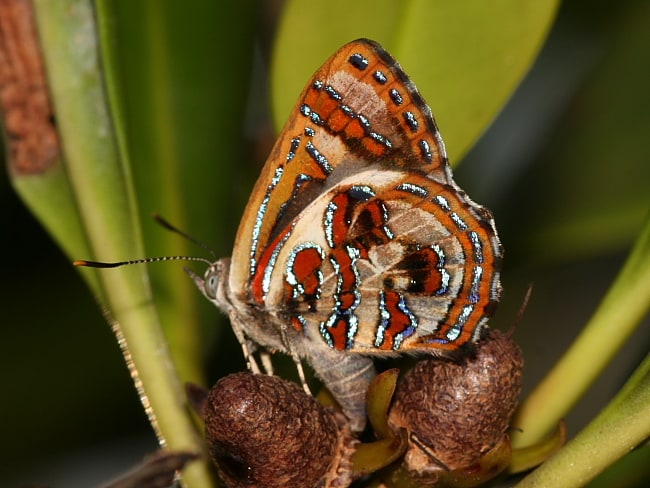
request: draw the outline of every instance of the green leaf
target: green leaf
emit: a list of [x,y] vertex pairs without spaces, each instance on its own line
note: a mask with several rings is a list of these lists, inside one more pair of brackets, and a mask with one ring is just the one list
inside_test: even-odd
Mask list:
[[389,0],[352,2],[343,0],[316,3],[292,0],[286,4],[274,48],[274,63],[272,69],[272,96],[276,127],[281,127],[304,85],[316,68],[342,45],[357,38],[366,37],[380,42],[398,61],[416,84],[434,112],[452,162],[459,161],[492,121],[533,63],[551,25],[559,2],[555,1],[522,2],[518,0],[503,0],[488,2],[477,0],[458,2],[416,0],[397,2]]

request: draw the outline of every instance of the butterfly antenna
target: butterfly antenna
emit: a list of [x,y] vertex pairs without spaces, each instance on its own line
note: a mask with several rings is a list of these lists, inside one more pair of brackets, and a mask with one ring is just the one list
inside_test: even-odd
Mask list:
[[179,235],[183,237],[189,241],[200,247],[206,251],[217,261],[217,256],[215,251],[203,242],[193,237],[181,230],[177,228],[170,223],[157,213],[155,212],[151,215],[155,221],[166,229]]
[[[114,268],[129,265],[151,263],[165,261],[183,260],[186,261],[198,261],[206,263],[208,266],[213,265],[211,261],[202,257],[188,256],[160,256],[162,257],[145,258],[133,260],[114,262],[104,262],[85,260],[76,260],[72,262],[74,266],[98,268]],[[204,243],[196,239],[172,225],[157,213],[153,213],[152,216],[156,222],[168,230],[180,235],[208,252],[216,262],[217,258],[215,251]]]
[[200,261],[209,265],[213,264],[208,259],[190,256],[163,256],[161,257],[147,258],[116,262],[103,262],[84,260],[77,260],[73,261],[73,266],[99,268],[114,268],[128,265],[149,263],[165,261],[181,260],[188,261]]
[[514,322],[510,328],[507,333],[508,337],[511,337],[522,321],[530,299],[532,295],[533,287],[532,282],[528,287],[525,295],[517,315]]

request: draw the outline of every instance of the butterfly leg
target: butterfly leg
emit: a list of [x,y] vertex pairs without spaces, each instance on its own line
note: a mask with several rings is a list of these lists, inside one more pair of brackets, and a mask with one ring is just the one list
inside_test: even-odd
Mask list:
[[291,354],[292,358],[296,366],[299,378],[301,382],[303,388],[306,393],[313,396],[313,394],[310,389],[307,382],[302,363],[300,359],[296,354]]
[[360,432],[366,427],[366,393],[370,383],[376,375],[374,364],[370,358],[356,354],[318,347],[314,347],[308,359],[315,372],[339,403],[344,413],[348,418],[353,431]]
[[281,328],[281,333],[282,341],[286,348],[290,356],[296,367],[297,372],[302,386],[304,390],[308,395],[313,396],[308,384],[302,363],[301,359],[299,355],[292,346],[292,342],[288,339],[287,334],[287,328]]
[[261,351],[259,354],[262,365],[266,374],[270,376],[274,375],[274,370],[273,365],[271,359],[271,355],[269,352],[265,351]]
[[[235,314],[231,313],[230,318],[233,331],[241,347],[248,370],[255,374],[262,374],[262,370],[255,359],[253,355],[256,348],[255,344],[246,337],[242,328],[237,319]],[[262,358],[264,369],[266,370],[266,364],[264,358]],[[272,373],[272,367],[271,369],[271,375]],[[270,360],[268,360],[269,364]]]
[[259,365],[255,359],[251,350],[252,349],[248,347],[252,344],[245,338],[243,338],[243,343],[241,340],[240,343],[247,367],[253,374],[263,374],[262,369]]

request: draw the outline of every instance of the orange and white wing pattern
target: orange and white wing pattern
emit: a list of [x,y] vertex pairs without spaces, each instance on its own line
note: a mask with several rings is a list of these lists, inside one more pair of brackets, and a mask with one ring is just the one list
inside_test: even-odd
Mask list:
[[230,293],[237,301],[283,319],[289,327],[313,341],[318,339],[334,350],[374,354],[405,352],[445,353],[475,342],[500,298],[499,274],[502,250],[490,212],[474,202],[454,183],[442,140],[429,108],[399,64],[375,42],[362,39],[343,46],[314,75],[302,93],[262,171],[240,225],[227,280]]

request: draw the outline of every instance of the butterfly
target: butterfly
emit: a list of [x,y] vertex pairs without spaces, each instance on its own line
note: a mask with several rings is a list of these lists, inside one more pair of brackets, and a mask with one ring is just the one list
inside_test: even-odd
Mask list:
[[[187,270],[204,296],[228,315],[251,372],[273,372],[268,353],[286,352],[294,361],[307,391],[301,360],[306,360],[336,399],[356,432],[365,426],[365,392],[375,373],[373,357],[419,354],[449,356],[464,351],[477,342],[500,297],[501,246],[491,212],[472,201],[454,181],[443,142],[429,107],[398,63],[375,41],[360,39],[344,45],[319,68],[303,90],[257,180],[238,229],[232,256],[212,262],[202,277]],[[263,366],[254,358],[257,351]]]
[[314,74],[300,96],[257,181],[241,221],[231,259],[223,259],[210,266],[204,277],[192,276],[206,297],[229,315],[234,330],[248,358],[257,346],[290,354],[298,365],[304,357],[336,398],[358,431],[365,421],[365,389],[375,373],[371,357],[411,353],[445,355],[477,341],[500,296],[499,270],[503,253],[491,213],[475,203],[454,183],[442,140],[428,106],[398,63],[376,42],[361,38],[342,47]]

